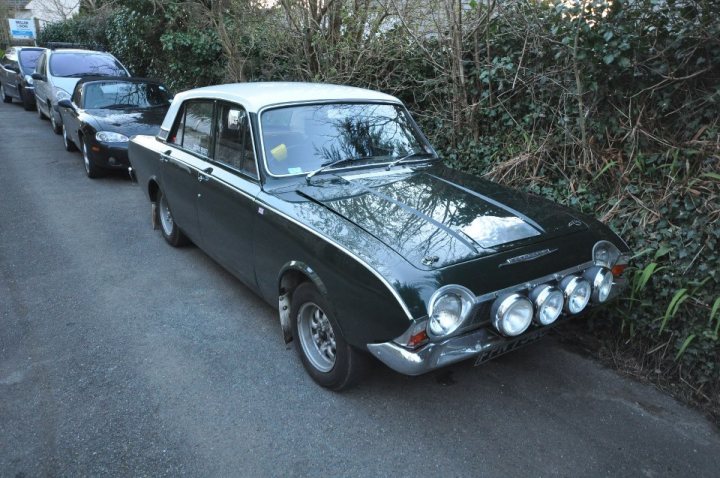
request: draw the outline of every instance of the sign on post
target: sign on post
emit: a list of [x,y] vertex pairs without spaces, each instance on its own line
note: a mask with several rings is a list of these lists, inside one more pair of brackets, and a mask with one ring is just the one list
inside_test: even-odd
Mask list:
[[36,34],[34,21],[31,19],[9,19],[10,32],[12,39],[21,39],[32,40],[36,38]]

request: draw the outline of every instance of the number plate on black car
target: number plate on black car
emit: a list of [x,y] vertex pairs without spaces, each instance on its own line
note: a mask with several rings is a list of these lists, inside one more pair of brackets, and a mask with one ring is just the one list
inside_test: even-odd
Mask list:
[[549,328],[543,328],[521,336],[509,342],[500,345],[478,355],[474,364],[476,366],[486,362],[504,354],[519,348],[535,341],[548,333]]

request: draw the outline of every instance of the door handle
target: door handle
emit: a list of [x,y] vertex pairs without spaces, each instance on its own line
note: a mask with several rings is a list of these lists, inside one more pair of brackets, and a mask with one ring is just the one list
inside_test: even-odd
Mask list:
[[171,159],[170,154],[171,156],[172,150],[168,150],[160,154],[160,161],[163,162],[169,162]]
[[209,181],[210,177],[208,175],[212,173],[213,169],[212,167],[208,167],[198,172],[198,181],[201,182],[205,182]]

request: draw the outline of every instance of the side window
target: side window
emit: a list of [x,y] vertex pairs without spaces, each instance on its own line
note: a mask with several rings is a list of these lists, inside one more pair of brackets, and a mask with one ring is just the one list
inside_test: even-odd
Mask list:
[[219,107],[216,128],[216,138],[214,160],[256,177],[257,173],[248,115],[241,106],[223,103]]
[[173,132],[169,137],[168,142],[176,144],[188,150],[207,157],[210,156],[213,111],[214,104],[210,101],[192,101],[184,104],[180,115],[180,119],[177,123]]

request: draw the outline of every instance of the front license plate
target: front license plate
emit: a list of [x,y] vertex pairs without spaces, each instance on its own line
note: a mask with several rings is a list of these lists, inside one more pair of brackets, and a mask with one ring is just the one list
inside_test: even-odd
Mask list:
[[537,340],[543,336],[546,335],[549,330],[548,328],[543,328],[521,336],[509,342],[500,345],[478,355],[474,364],[476,366],[486,362],[504,354],[512,351],[524,346]]

